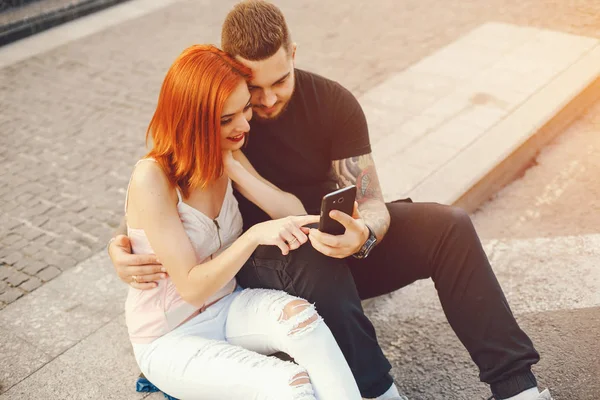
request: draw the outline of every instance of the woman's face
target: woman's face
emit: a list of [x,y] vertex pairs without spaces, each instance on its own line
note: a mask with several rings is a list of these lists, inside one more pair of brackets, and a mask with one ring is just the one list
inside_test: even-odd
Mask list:
[[240,78],[240,83],[226,101],[223,110],[221,118],[221,142],[222,150],[237,150],[241,148],[250,129],[248,121],[252,118],[252,111],[250,101],[250,94],[246,82]]

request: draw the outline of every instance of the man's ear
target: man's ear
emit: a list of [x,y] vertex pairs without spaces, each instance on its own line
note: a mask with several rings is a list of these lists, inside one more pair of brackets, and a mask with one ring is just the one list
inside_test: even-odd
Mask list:
[[296,43],[292,43],[291,48],[291,56],[293,64],[294,68],[295,66],[295,60],[297,45]]

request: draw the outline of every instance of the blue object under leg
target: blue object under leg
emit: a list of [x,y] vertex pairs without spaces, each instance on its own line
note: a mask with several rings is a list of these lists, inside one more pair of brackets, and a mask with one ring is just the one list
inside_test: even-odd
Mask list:
[[[136,392],[143,392],[147,393],[160,392],[162,391],[154,385],[146,378],[142,374],[137,378],[136,385]],[[164,397],[168,400],[179,400],[163,392]]]

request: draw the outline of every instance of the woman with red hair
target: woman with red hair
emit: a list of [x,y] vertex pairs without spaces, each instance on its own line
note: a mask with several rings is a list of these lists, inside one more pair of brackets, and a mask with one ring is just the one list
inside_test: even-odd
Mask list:
[[[319,217],[307,215],[302,203],[294,196],[282,191],[259,176],[240,150],[248,134],[251,115],[250,96],[246,83],[252,72],[216,47],[197,45],[185,50],[169,69],[161,89],[156,110],[146,134],[153,143],[150,152],[136,164],[129,186],[125,205],[128,233],[135,254],[157,254],[167,274],[153,290],[140,290],[130,287],[126,303],[126,320],[136,359],[144,375],[166,394],[183,399],[360,399],[360,394],[350,370],[330,331],[310,303],[281,291],[258,289],[241,289],[236,285],[235,275],[259,245],[277,245],[285,255],[307,242],[305,225],[317,222]],[[242,234],[242,220],[232,188],[232,181],[240,192],[268,213],[273,219],[256,225]],[[295,359],[294,363],[266,356],[277,351],[286,352]]]

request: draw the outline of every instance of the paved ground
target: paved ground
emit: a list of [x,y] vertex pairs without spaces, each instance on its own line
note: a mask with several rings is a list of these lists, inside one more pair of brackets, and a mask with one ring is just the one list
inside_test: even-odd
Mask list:
[[[123,191],[133,163],[143,152],[143,135],[165,70],[180,49],[194,42],[218,42],[220,22],[233,2],[201,1],[181,1],[152,14],[136,19],[0,69],[0,124],[3,133],[0,137],[0,241],[0,309],[101,249],[122,215]],[[548,28],[600,38],[600,25],[595,24],[600,5],[586,0],[548,3],[541,0],[495,0],[487,2],[455,0],[408,0],[400,7],[392,0],[365,3],[360,1],[338,2],[307,1],[299,3],[287,0],[278,2],[288,17],[295,39],[299,43],[298,64],[340,81],[358,95],[486,21],[495,20]],[[331,19],[340,22],[332,26]]]
[[[541,387],[550,387],[557,400],[590,400],[600,398],[600,186],[597,179],[600,173],[600,102],[542,152],[524,176],[507,187],[472,215],[474,222],[513,311],[524,329],[530,334],[543,358],[535,369]],[[376,300],[368,309],[381,335],[381,340],[394,366],[394,375],[407,394],[416,399],[481,399],[488,393],[487,388],[478,382],[477,373],[467,355],[446,323],[432,284],[428,282],[419,282],[388,296]]]
[[128,0],[38,0],[14,1],[0,1],[0,46],[7,44],[32,35],[35,35],[43,31],[64,23],[98,11],[122,2]]
[[600,397],[600,184],[597,178],[600,174],[600,104],[596,104],[586,115],[540,154],[534,167],[527,171],[524,177],[500,193],[474,216],[476,226],[483,237],[501,243],[510,240],[517,243],[536,243],[529,248],[529,255],[524,251],[515,251],[514,256],[524,256],[520,264],[525,270],[534,268],[538,271],[528,283],[530,287],[512,295],[516,298],[529,296],[531,302],[541,303],[538,309],[526,308],[519,314],[525,326],[530,329],[543,356],[538,372],[544,383],[554,388],[557,399],[596,399]]
[[[24,305],[30,293],[68,269],[76,276],[92,272],[93,264],[106,260],[90,257],[102,250],[108,237],[121,218],[124,190],[133,163],[143,152],[143,136],[164,72],[180,49],[193,42],[218,42],[220,22],[233,1],[181,1],[164,9],[0,69],[0,309],[20,298]],[[594,268],[598,263],[598,196],[592,179],[598,175],[598,134],[600,111],[596,108],[555,146],[543,153],[537,166],[474,216],[489,251],[510,299],[520,305],[514,310],[548,357],[539,368],[543,383],[557,389],[558,399],[587,399],[582,390],[598,381],[597,350],[598,302],[588,294],[600,292]],[[400,8],[393,0],[333,2],[283,0],[278,2],[288,17],[299,51],[299,65],[338,80],[359,96],[381,82],[481,24],[493,20],[540,27],[600,38],[600,3],[587,1],[491,0],[486,2],[457,0],[406,0]],[[476,374],[448,328],[427,284],[422,284],[380,300],[381,309],[371,310],[401,386],[415,398],[467,399],[487,393],[476,382]],[[127,354],[117,303],[94,304],[91,312],[71,298],[86,295],[60,281],[30,302],[38,311],[36,322],[60,313],[57,326],[36,325],[49,331],[38,343],[29,336],[14,307],[2,316],[3,350],[28,366],[1,375],[2,392],[31,374],[32,378],[7,393],[8,398],[19,398],[23,388],[55,378],[57,394],[74,378],[65,372],[60,380],[51,371],[69,371],[83,353],[78,344],[118,343],[113,361],[120,363]],[[525,289],[517,283],[531,265],[550,265],[549,270],[536,270]],[[120,371],[130,375],[119,378],[126,384],[136,370],[128,357]],[[71,302],[67,311],[54,307],[52,293]],[[103,279],[96,288],[100,290],[112,282],[108,269],[102,269]],[[563,287],[547,280],[555,274],[570,285]],[[73,327],[70,322],[74,317],[86,319],[85,326]],[[584,280],[576,281],[578,268],[588,273]],[[86,259],[87,270],[70,270]],[[567,391],[577,388],[579,397],[570,396]],[[409,314],[421,305],[424,314]],[[113,286],[101,294],[115,295]],[[398,323],[409,319],[407,331]],[[541,304],[547,308],[531,309],[532,305]],[[98,371],[110,373],[110,365]],[[65,333],[59,342],[57,331]],[[107,330],[92,334],[99,327]]]

